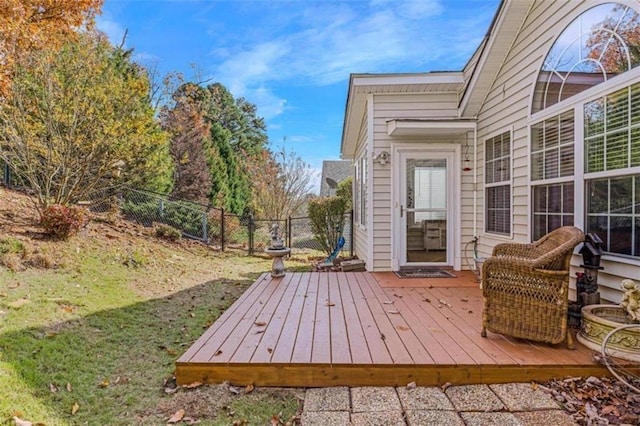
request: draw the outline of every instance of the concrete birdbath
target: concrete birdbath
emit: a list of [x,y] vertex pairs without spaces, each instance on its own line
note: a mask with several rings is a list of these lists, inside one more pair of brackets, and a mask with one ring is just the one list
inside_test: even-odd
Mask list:
[[[598,304],[584,306],[581,311],[582,315],[582,326],[577,335],[577,340],[584,345],[596,351],[601,351],[603,340],[614,330],[628,324],[640,324],[637,318],[640,312],[637,308],[636,299],[640,295],[640,291],[631,280],[624,280],[622,286],[625,291],[621,305],[614,305]],[[640,362],[640,327],[630,327],[618,331],[608,339],[607,346],[613,356],[631,361]],[[631,281],[632,285],[627,281]]]
[[283,242],[279,235],[279,227],[277,224],[273,224],[271,230],[271,242],[269,247],[265,249],[265,253],[269,256],[273,258],[271,276],[275,278],[281,277],[285,275],[285,269],[283,259],[283,257],[289,255],[290,251],[290,248],[285,247]]

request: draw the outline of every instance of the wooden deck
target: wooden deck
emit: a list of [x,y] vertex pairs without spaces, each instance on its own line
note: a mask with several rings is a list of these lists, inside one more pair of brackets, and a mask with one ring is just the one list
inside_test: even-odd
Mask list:
[[288,273],[285,277],[275,279],[265,273],[196,341],[176,363],[176,375],[179,385],[196,382],[219,383],[226,381],[239,385],[316,387],[323,386],[405,385],[411,382],[423,385],[490,383],[537,380],[576,375],[605,375],[607,370],[594,362],[591,351],[578,343],[576,350],[568,350],[565,344],[552,346],[514,339],[491,333],[486,339],[481,337],[482,296],[472,273],[456,272],[458,278],[432,279],[398,279],[391,273],[346,272],[342,273]]

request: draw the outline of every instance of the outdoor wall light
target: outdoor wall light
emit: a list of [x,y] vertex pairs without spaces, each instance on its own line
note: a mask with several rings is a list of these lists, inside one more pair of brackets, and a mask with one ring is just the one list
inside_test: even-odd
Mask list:
[[379,153],[373,153],[373,159],[382,165],[386,165],[389,161],[390,160],[390,156],[389,152],[385,151],[383,151]]

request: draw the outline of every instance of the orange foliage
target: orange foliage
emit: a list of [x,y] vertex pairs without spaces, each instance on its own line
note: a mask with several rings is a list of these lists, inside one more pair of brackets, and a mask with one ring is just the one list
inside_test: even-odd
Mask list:
[[12,66],[20,56],[22,52],[45,48],[57,48],[66,40],[74,35],[76,30],[84,25],[92,26],[95,15],[99,14],[104,0],[0,0],[0,95],[6,95],[10,82]]

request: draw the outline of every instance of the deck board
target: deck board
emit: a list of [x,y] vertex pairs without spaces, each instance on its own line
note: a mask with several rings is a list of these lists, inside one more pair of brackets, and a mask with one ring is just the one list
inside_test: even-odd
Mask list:
[[233,383],[267,386],[403,385],[413,381],[421,385],[487,383],[540,380],[571,375],[607,374],[607,370],[595,362],[590,350],[576,342],[576,350],[568,350],[565,343],[552,345],[522,340],[491,333],[485,338],[481,338],[482,296],[470,273],[456,272],[457,278],[433,280],[397,279],[393,275],[363,272],[339,272],[335,273],[289,273],[280,279],[264,274],[231,306],[218,319],[176,362],[176,378],[180,385],[195,382],[220,383],[227,380]]

